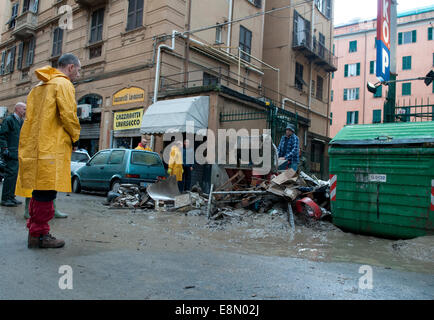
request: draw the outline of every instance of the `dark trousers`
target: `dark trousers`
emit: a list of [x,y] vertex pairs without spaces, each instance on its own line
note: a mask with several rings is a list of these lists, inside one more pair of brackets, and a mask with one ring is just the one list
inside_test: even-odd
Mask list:
[[18,160],[8,159],[6,162],[5,172],[3,184],[2,195],[2,199],[1,197],[2,202],[14,199],[15,197],[15,191],[18,172],[18,164],[19,166]]
[[184,167],[183,170],[183,191],[189,191],[191,188],[191,180],[192,172],[190,167]]

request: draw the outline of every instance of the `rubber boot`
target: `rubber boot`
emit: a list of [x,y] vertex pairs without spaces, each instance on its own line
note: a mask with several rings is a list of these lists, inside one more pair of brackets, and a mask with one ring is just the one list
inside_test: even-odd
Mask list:
[[25,219],[29,219],[30,218],[29,211],[29,206],[31,198],[25,198],[25,206],[24,217]]
[[56,200],[53,200],[53,204],[55,212],[54,218],[55,217],[56,218],[67,218],[68,216],[68,215],[57,210],[56,205]]

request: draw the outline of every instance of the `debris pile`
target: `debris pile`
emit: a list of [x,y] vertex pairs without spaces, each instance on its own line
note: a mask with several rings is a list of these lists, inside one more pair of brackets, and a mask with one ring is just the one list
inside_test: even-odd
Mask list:
[[118,192],[109,192],[107,198],[110,207],[115,208],[154,208],[153,200],[151,199],[146,191],[140,189],[137,185],[133,184],[121,184],[119,188]]

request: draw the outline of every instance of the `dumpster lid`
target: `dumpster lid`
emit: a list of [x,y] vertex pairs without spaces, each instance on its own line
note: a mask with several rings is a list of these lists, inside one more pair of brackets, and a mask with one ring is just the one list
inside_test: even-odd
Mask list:
[[434,143],[434,121],[428,121],[426,122],[398,123],[368,124],[370,125],[355,125],[347,126],[340,130],[336,136],[330,141],[329,145],[379,145],[402,144]]

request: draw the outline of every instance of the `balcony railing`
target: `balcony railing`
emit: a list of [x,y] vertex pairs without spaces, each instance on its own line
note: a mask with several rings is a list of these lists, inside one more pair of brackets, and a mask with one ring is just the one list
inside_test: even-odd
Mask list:
[[316,64],[320,66],[323,66],[325,70],[329,72],[333,72],[337,70],[337,57],[332,54],[324,45],[314,38],[313,41],[310,32],[306,30],[301,31],[293,31],[293,39],[292,48],[295,50],[301,51],[310,59]]
[[18,38],[27,38],[33,36],[37,27],[38,22],[38,18],[37,13],[34,13],[30,11],[28,11],[16,18],[16,24],[14,30],[12,31],[12,35]]

